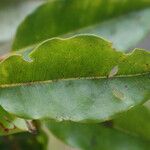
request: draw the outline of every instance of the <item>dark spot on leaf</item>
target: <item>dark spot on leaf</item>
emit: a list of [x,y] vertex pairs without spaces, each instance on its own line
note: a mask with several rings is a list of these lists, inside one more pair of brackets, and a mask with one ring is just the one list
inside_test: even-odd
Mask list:
[[112,120],[110,121],[106,121],[101,123],[102,125],[106,127],[111,128],[113,127],[113,121]]
[[66,87],[68,87],[72,85],[71,82],[68,82],[66,85]]

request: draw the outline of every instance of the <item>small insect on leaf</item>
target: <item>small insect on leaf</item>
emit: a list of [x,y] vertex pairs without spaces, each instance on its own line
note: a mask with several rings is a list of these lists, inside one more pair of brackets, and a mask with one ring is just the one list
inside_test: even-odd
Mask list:
[[118,99],[121,100],[125,99],[124,98],[124,94],[120,91],[117,89],[113,87],[112,90],[113,95]]
[[118,66],[114,66],[116,67],[113,67],[108,76],[108,78],[111,78],[115,76],[118,72]]

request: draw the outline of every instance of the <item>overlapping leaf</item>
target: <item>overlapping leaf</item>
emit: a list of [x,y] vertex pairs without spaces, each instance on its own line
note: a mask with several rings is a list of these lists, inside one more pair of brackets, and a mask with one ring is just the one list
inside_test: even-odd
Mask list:
[[46,41],[31,52],[29,50],[14,54],[10,56],[0,64],[0,105],[6,109],[7,111],[26,118],[36,119],[49,117],[57,120],[88,121],[104,121],[110,118],[114,115],[120,112],[125,111],[132,107],[149,99],[150,95],[150,80],[149,76],[150,66],[150,53],[147,51],[137,49],[132,52],[133,53],[125,54],[116,51],[112,48],[110,43],[98,37],[85,35],[86,36],[79,36],[64,40],[62,39],[54,39]]
[[150,9],[146,9],[141,11],[132,13],[111,19],[99,24],[90,26],[74,32],[65,35],[62,37],[68,37],[72,35],[81,34],[93,34],[104,38],[107,39],[113,43],[114,47],[116,47],[119,51],[123,51],[123,52],[131,50],[131,48],[135,47],[139,43],[144,41],[143,39],[149,34],[150,30],[149,25],[150,27],[150,18],[149,20],[150,13]]
[[141,107],[135,108],[133,109],[128,112],[121,114],[121,116],[111,121],[100,124],[81,124],[77,123],[67,122],[60,123],[52,121],[47,121],[46,123],[48,127],[56,137],[57,137],[69,145],[83,150],[101,150],[99,149],[106,150],[122,150],[126,149],[131,150],[148,150],[150,147],[150,142],[149,144],[150,138],[149,134],[150,130],[150,112],[145,107],[139,106]]
[[140,106],[133,108],[130,110],[124,113],[123,113],[118,117],[113,120],[113,122],[114,128],[124,131],[126,131],[131,134],[134,135],[138,136],[142,139],[144,139],[150,141],[150,110],[148,109],[144,106]]
[[[98,24],[103,22],[103,21],[113,17],[128,13],[132,11],[141,9],[146,8],[150,6],[150,2],[149,1],[137,0],[131,0],[133,1],[127,0],[122,1],[118,0],[92,0],[94,1],[88,0],[69,0],[71,1],[65,0],[54,0],[54,1],[47,3],[46,3],[37,9],[37,10],[27,17],[19,27],[13,44],[13,50],[18,50],[41,42],[46,39],[60,36],[65,35],[69,33],[74,33],[81,29],[91,26],[93,26],[92,29],[98,28]],[[133,36],[136,41],[136,36],[134,32],[133,32]],[[99,33],[103,35],[102,28]],[[110,31],[111,30],[115,31],[109,26]],[[91,31],[86,31],[87,33]],[[107,35],[108,37],[107,33],[103,33]],[[141,25],[143,28],[145,27]]]

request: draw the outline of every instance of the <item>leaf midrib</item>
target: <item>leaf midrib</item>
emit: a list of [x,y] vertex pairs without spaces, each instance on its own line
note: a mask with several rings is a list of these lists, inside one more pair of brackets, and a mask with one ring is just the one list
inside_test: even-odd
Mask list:
[[25,82],[18,83],[6,84],[2,84],[0,85],[0,89],[7,88],[23,86],[29,86],[37,84],[46,84],[51,83],[49,84],[61,81],[68,81],[83,80],[93,80],[106,79],[110,80],[114,78],[128,78],[141,76],[148,75],[150,74],[150,72],[146,72],[146,73],[137,74],[125,75],[118,75],[117,77],[117,75],[113,77],[109,77],[111,78],[105,76],[95,77],[81,77],[73,78],[59,79],[47,80],[41,81],[43,80],[39,81]]

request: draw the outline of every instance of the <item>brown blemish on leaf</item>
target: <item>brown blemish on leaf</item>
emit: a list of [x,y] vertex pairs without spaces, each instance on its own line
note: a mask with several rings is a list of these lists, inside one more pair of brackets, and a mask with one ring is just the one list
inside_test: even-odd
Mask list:
[[0,122],[0,126],[3,131],[8,133],[8,132],[17,128],[15,127],[17,126],[13,125],[13,128],[7,128],[1,123]]

